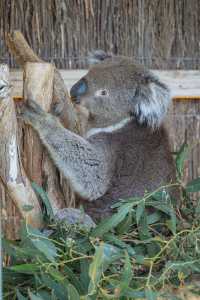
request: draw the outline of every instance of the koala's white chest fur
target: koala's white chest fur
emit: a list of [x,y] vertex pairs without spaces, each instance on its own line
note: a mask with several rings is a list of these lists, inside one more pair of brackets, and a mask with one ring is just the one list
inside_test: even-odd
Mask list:
[[86,137],[87,139],[94,135],[101,133],[112,133],[122,128],[131,121],[132,118],[130,117],[128,117],[124,119],[117,123],[110,126],[99,128],[93,128],[88,131],[85,135],[85,139]]

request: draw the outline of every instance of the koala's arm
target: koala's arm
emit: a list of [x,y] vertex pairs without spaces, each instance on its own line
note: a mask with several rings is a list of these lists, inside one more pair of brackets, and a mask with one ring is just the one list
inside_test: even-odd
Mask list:
[[58,168],[70,182],[74,191],[78,193],[82,197],[90,201],[96,200],[107,191],[110,180],[110,176],[109,171],[110,167],[103,149],[98,148],[80,136],[64,128],[56,118],[50,114],[45,112],[33,101],[28,101],[23,110],[22,117],[26,123],[30,124],[37,132],[44,145],[45,145]]

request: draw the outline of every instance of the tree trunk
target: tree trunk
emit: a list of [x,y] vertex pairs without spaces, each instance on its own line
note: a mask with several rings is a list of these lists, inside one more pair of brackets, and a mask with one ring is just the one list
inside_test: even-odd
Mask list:
[[[17,231],[19,227],[19,223],[20,217],[23,217],[27,222],[33,226],[38,227],[42,227],[42,216],[40,207],[37,198],[25,173],[21,163],[20,154],[18,148],[17,122],[14,104],[9,95],[10,91],[9,80],[9,71],[7,65],[0,65],[0,180],[0,193],[1,215],[3,222],[3,227],[5,235],[9,238],[17,238]],[[31,206],[32,210],[26,209]]]
[[[52,111],[56,105],[57,107],[57,111],[59,114],[59,118],[63,125],[67,128],[77,133],[81,132],[80,131],[80,123],[77,115],[69,98],[69,96],[62,77],[57,69],[55,69],[54,78],[53,99],[51,107]],[[35,54],[26,41],[21,32],[17,31],[13,31],[12,33],[8,34],[6,40],[8,48],[10,52],[15,58],[18,63],[19,63],[23,68],[26,62],[42,62],[42,60]]]
[[[51,105],[51,111],[56,109],[57,113],[57,116],[63,125],[67,128],[77,133],[81,133],[81,125],[79,121],[78,116],[75,111],[68,94],[64,81],[62,77],[56,68],[54,72],[53,93],[53,97]],[[13,31],[12,33],[8,34],[6,40],[8,48],[10,52],[23,68],[26,62],[43,62],[33,51],[29,46],[20,31]],[[66,207],[75,207],[75,198],[74,194],[69,185],[66,179],[60,174],[60,181],[58,185],[60,184],[62,188],[63,194],[65,199],[65,203]]]
[[[9,50],[14,56],[19,64],[25,69],[24,76],[24,99],[30,98],[39,103],[43,109],[56,113],[62,124],[67,128],[77,133],[80,133],[81,129],[78,117],[71,102],[63,80],[58,70],[55,69],[52,65],[43,63],[43,62],[33,51],[29,46],[21,33],[17,31],[15,31],[7,36],[7,43]],[[29,126],[25,126],[21,121],[18,122],[19,136],[19,147],[23,165],[30,180],[33,181],[44,188],[47,192],[55,213],[59,208],[68,207],[75,207],[75,196],[68,182],[56,168],[53,164],[46,151],[41,144],[37,135]],[[10,215],[14,218],[19,217],[13,207]],[[13,225],[6,225],[9,232],[13,229]],[[7,212],[7,206],[4,207],[6,214]],[[17,226],[14,227],[17,231]]]
[[[21,148],[23,155],[23,164],[28,176],[30,180],[45,188],[54,211],[56,213],[58,209],[65,207],[65,202],[63,193],[59,184],[59,175],[54,165],[49,157],[47,152],[42,145],[37,134],[30,126],[22,125],[23,129],[23,133],[20,145],[23,145],[23,149]],[[50,109],[52,101],[53,86],[54,72],[54,66],[50,64],[46,63],[26,63],[24,69],[24,101],[31,99],[38,103],[47,113]],[[37,80],[39,76],[40,80]]]

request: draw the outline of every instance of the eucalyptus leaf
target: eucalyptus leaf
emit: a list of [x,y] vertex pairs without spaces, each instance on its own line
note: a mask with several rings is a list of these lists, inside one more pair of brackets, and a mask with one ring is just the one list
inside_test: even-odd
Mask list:
[[32,182],[32,186],[37,195],[39,196],[46,208],[47,215],[52,221],[54,218],[54,213],[50,202],[47,194],[43,189],[43,188],[39,186],[34,182]]
[[[89,273],[89,261],[87,260],[81,260],[80,263],[80,283],[81,285],[84,289],[84,293],[86,293],[87,292],[90,280]],[[73,281],[73,282],[77,289],[77,287],[75,284],[75,281]]]
[[93,295],[96,293],[97,289],[97,285],[102,275],[103,269],[103,259],[104,247],[103,242],[98,248],[97,246],[95,253],[92,263],[90,264],[89,273],[90,281],[88,289],[88,296]]
[[41,280],[42,284],[52,291],[59,300],[66,300],[67,298],[67,293],[68,295],[67,289],[63,284],[59,283],[52,279],[49,275],[42,273],[41,276]]
[[68,284],[67,288],[68,292],[68,300],[80,300],[80,296],[78,292],[75,287],[71,284]]
[[138,225],[139,223],[141,218],[144,212],[145,208],[145,202],[143,199],[142,202],[141,200],[137,206],[136,213],[136,221]]
[[30,300],[45,300],[39,295],[35,294],[30,291],[28,292]]
[[147,213],[144,211],[140,219],[140,221],[138,225],[139,235],[139,236],[141,240],[145,240],[151,237],[151,235],[149,231],[147,220],[148,216],[147,218]]
[[157,300],[157,298],[158,294],[150,289],[146,289],[145,291],[145,295],[147,300]]
[[132,277],[132,267],[130,259],[128,254],[126,251],[125,256],[125,260],[124,267],[123,269],[120,283],[118,287],[121,296],[124,295],[124,291],[128,288],[130,281],[131,283]]
[[55,262],[55,260],[57,256],[57,250],[53,243],[52,243],[48,240],[44,240],[37,238],[32,238],[31,240],[33,245],[42,253],[43,253],[45,257],[49,260],[53,262]]
[[21,273],[28,274],[32,274],[37,273],[40,269],[39,265],[37,264],[30,264],[26,263],[26,264],[17,265],[9,267],[8,269],[9,269],[16,272]]
[[187,182],[186,188],[185,186],[187,192],[189,193],[198,192],[200,191],[200,177],[197,178],[193,180],[188,183]]
[[16,292],[17,298],[17,300],[28,300],[28,298],[23,296],[19,290],[18,288]]
[[88,295],[90,295],[90,296],[95,294],[97,290],[97,286],[102,274],[111,263],[117,259],[122,256],[122,252],[120,251],[115,247],[106,243],[101,243],[100,246],[96,247],[95,252],[95,254],[92,262],[90,265],[89,269],[89,273],[90,281],[88,289]]
[[179,151],[176,156],[176,167],[179,179],[180,178],[184,175],[183,174],[184,164],[189,152],[189,147],[185,142],[181,147]]
[[[80,294],[84,294],[85,288],[85,286],[83,286],[82,281],[80,281],[73,271],[72,270],[72,269],[65,265],[63,268],[64,273],[67,277],[70,282],[73,283],[74,286]],[[85,265],[85,267],[81,273],[81,274],[84,273],[82,274],[87,274],[86,271],[87,271],[87,267]],[[81,261],[81,263],[83,262],[85,261]],[[86,284],[87,285],[88,281]]]
[[123,221],[126,216],[132,208],[132,204],[131,203],[127,203],[125,204],[119,208],[119,211],[112,216],[106,220],[104,220],[92,230],[92,236],[103,236],[103,234],[116,227],[119,223]]

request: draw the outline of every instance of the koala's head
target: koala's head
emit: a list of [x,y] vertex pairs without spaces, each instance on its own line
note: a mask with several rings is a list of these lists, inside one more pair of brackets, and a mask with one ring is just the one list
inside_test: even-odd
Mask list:
[[[154,129],[155,128],[159,127],[166,112],[170,100],[168,88],[159,81],[157,77],[143,67],[134,64],[132,60],[126,59],[113,59],[104,55],[103,59],[99,55],[99,60],[101,63],[92,66],[86,76],[82,78],[71,88],[70,93],[71,97],[76,105],[77,109],[82,109],[86,112],[88,124],[87,129],[94,128],[101,128],[116,124],[129,117],[133,118],[140,124],[144,124]],[[98,55],[95,60],[95,64],[98,60]]]

